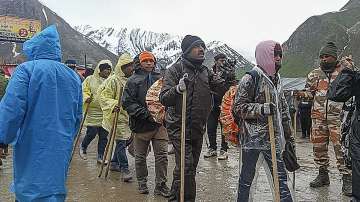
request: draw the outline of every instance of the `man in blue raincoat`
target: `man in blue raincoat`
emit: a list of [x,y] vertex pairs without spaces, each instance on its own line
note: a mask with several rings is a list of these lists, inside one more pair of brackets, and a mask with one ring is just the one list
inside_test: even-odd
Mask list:
[[23,44],[23,51],[28,56],[28,61],[19,65],[16,69],[7,87],[6,92],[0,104],[0,143],[12,143],[14,150],[14,183],[11,188],[15,193],[17,201],[22,202],[35,201],[39,202],[52,201],[65,201],[66,193],[65,186],[74,137],[79,127],[82,116],[82,102],[81,81],[75,72],[61,63],[61,52],[59,36],[55,26],[50,26]]

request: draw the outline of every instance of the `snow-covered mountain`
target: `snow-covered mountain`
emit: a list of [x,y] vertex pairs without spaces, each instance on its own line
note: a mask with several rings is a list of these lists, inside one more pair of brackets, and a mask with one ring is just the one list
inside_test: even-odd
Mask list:
[[[118,55],[124,52],[128,52],[134,56],[144,50],[151,51],[157,58],[158,65],[167,66],[175,61],[181,54],[181,42],[184,37],[165,33],[157,33],[149,31],[145,31],[140,29],[132,29],[122,28],[118,30],[111,28],[103,27],[99,28],[95,28],[89,25],[82,25],[80,26],[75,26],[74,29],[113,53]],[[237,68],[250,68],[253,64],[243,57],[243,56],[227,45],[218,41],[211,41],[206,44],[207,48],[205,65],[210,66],[213,64],[213,57],[218,53],[225,53],[229,58],[237,60]]]

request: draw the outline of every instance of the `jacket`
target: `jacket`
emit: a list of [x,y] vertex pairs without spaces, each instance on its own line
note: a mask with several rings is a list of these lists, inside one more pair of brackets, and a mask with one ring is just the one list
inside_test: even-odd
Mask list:
[[91,103],[90,104],[89,103],[87,116],[84,123],[85,126],[101,126],[103,121],[103,113],[99,102],[98,89],[100,86],[105,80],[105,79],[100,77],[99,75],[100,69],[99,71],[99,66],[102,64],[107,63],[111,65],[111,62],[108,60],[101,60],[96,67],[93,75],[91,75],[84,80],[82,84],[84,113],[85,112],[85,108],[87,104],[85,102],[91,95],[93,99]]
[[[284,95],[281,83],[281,80],[277,74],[278,80],[277,78],[278,83],[275,85],[269,77],[258,67],[252,68],[258,73],[259,77],[257,82],[254,81],[251,75],[247,74],[244,75],[239,83],[238,89],[236,94],[232,111],[233,114],[237,120],[243,120],[239,122],[239,126],[242,130],[241,143],[244,149],[251,149],[270,150],[269,130],[268,121],[268,117],[262,114],[261,109],[266,101],[265,96],[265,88],[269,88],[271,100],[276,106],[276,112],[273,116],[276,141],[276,148],[279,152],[284,148],[285,140],[290,140],[292,136],[291,120],[289,112],[289,108]],[[254,85],[257,83],[258,86]]]
[[201,138],[205,131],[207,120],[213,105],[211,94],[212,90],[222,97],[230,86],[231,85],[214,73],[213,71],[205,66],[196,67],[185,58],[181,58],[167,70],[164,77],[164,83],[160,95],[160,102],[166,107],[165,122],[169,135],[173,135],[180,139],[181,123],[182,99],[182,94],[180,94],[176,91],[176,87],[180,79],[183,77],[184,73],[188,73],[189,79],[187,86],[187,98],[186,115],[187,113],[186,121],[186,137],[189,139],[196,139]]
[[[129,63],[133,61],[131,57],[128,53],[123,53],[125,54],[121,55],[116,66],[115,65],[114,73],[110,77],[105,80],[99,89],[97,94],[101,109],[102,109],[103,115],[102,127],[110,133],[112,127],[113,121],[115,114],[113,111],[118,102],[119,98],[121,100],[123,95],[120,94],[121,89],[123,91],[127,81],[125,75],[121,69],[121,66]],[[127,112],[125,111],[123,106],[121,106],[118,118],[116,134],[115,135],[116,139],[123,140],[128,140],[131,136],[128,124],[129,116]]]
[[138,66],[137,66],[134,73],[128,80],[125,86],[122,101],[124,109],[127,111],[130,117],[129,125],[132,132],[137,133],[143,133],[153,131],[159,128],[160,124],[155,122],[154,118],[151,115],[147,107],[146,102],[146,95],[149,88],[160,78],[160,74],[156,72],[152,71],[153,72],[147,72],[143,70]]

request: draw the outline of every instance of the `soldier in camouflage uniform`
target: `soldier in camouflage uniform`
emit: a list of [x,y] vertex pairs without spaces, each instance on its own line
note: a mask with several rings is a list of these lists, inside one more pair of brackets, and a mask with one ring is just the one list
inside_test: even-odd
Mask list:
[[321,48],[319,56],[320,58],[320,66],[309,73],[307,77],[306,86],[305,85],[306,91],[298,93],[300,97],[313,99],[313,106],[311,114],[312,122],[312,127],[311,140],[313,144],[314,160],[319,169],[319,174],[310,184],[311,187],[321,187],[330,184],[328,172],[329,161],[328,150],[329,140],[333,143],[335,154],[337,161],[337,166],[341,174],[343,174],[343,185],[342,190],[345,195],[351,195],[351,172],[345,165],[340,142],[340,113],[342,109],[343,103],[334,102],[327,99],[326,95],[330,84],[338,75],[341,69],[341,65],[337,59],[337,48],[334,43],[330,42]]

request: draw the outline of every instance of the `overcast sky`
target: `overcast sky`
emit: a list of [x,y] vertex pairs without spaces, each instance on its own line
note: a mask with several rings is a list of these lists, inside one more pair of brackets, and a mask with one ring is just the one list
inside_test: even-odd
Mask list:
[[347,0],[233,0],[60,0],[40,0],[47,6],[63,18],[73,26],[76,25],[88,24],[97,27],[104,26],[109,27],[120,28],[124,27],[131,28],[140,28],[156,32],[164,32],[181,35],[191,34],[200,36],[207,42],[211,40],[217,40],[225,42],[238,51],[248,57],[253,57],[257,43],[263,40],[272,39],[282,43],[287,40],[296,29],[302,23],[308,18],[314,15],[320,15],[327,12],[337,11],[349,1]]

